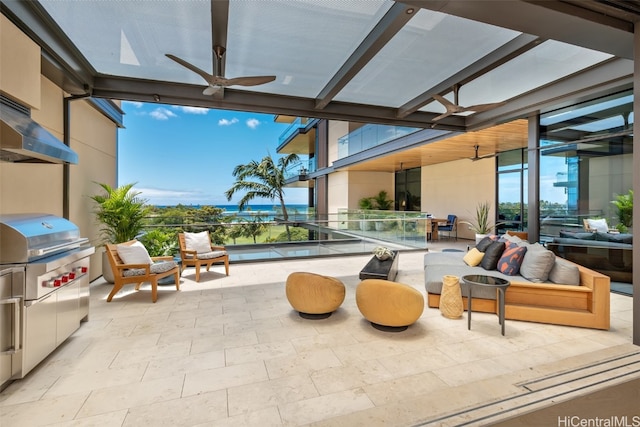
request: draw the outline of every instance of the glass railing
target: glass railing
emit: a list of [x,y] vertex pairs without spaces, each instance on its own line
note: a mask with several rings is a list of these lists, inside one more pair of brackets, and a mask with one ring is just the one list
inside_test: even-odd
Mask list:
[[338,159],[344,158],[385,143],[420,130],[420,128],[398,126],[367,124],[348,134],[338,139]]
[[285,179],[289,179],[301,175],[305,175],[315,171],[315,162],[311,159],[302,159],[302,160],[293,164],[289,165],[289,167],[284,171],[284,175]]
[[290,138],[292,134],[296,132],[300,129],[306,127],[309,120],[309,118],[297,117],[285,130],[279,137],[279,145],[280,145],[289,138]]
[[153,224],[156,218],[150,218],[149,224],[139,238],[148,248],[152,256],[165,255],[178,255],[176,233],[185,231],[194,232],[209,231],[214,243],[225,245],[232,261],[250,261],[308,257],[315,257],[370,253],[377,246],[386,246],[395,250],[407,250],[424,249],[427,243],[425,236],[426,215],[418,212],[374,211],[345,210],[321,220],[315,219],[313,213],[305,214],[290,213],[286,222],[276,216],[273,220],[266,221],[256,220],[239,220],[228,222],[223,218],[213,221],[191,222],[182,218]]

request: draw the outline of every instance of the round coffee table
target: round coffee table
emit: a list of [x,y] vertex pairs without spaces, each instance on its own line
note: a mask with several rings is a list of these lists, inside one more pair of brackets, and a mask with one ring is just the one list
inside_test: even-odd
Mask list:
[[504,279],[492,276],[484,275],[466,275],[462,277],[462,281],[468,286],[468,328],[470,331],[471,324],[472,302],[472,290],[474,286],[492,287],[498,289],[498,309],[499,323],[502,328],[502,335],[505,336],[505,291],[508,286],[510,286],[510,282]]

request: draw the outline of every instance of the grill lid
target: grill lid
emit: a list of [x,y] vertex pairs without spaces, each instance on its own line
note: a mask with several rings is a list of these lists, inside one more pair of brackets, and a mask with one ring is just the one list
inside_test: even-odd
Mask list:
[[67,219],[50,214],[35,213],[15,214],[0,215],[0,264],[31,262],[41,258],[73,249],[87,243],[88,239],[80,237],[80,233],[78,227]]

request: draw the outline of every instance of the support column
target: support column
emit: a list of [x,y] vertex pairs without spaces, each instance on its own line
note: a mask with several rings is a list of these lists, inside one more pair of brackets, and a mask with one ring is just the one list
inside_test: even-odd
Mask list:
[[[633,344],[640,346],[640,251],[638,242],[640,242],[640,208],[636,207],[633,211],[633,278],[633,323],[632,330]],[[640,26],[636,22],[634,36],[634,95],[633,112],[640,112]],[[640,124],[634,119],[633,148],[633,188],[635,196],[640,194],[640,134]]]
[[540,128],[540,119],[539,114],[528,117],[528,144],[527,148],[528,168],[528,181],[527,208],[528,212],[527,227],[528,236],[530,242],[535,242],[539,241],[540,226],[539,223],[540,212],[539,199],[539,181],[540,171],[539,150]]

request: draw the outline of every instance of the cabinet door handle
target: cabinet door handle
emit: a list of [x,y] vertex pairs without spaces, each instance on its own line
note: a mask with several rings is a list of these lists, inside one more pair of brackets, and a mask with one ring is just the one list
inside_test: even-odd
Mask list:
[[22,298],[9,298],[5,299],[0,299],[0,305],[9,304],[13,305],[14,315],[14,333],[12,339],[12,347],[8,350],[0,352],[0,354],[15,354],[21,350],[20,329],[20,308],[22,304]]

